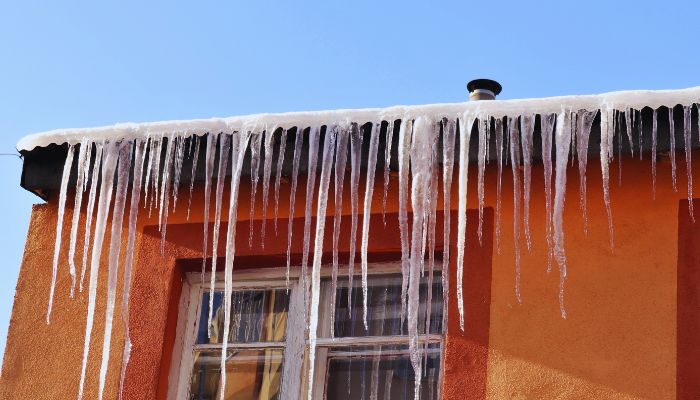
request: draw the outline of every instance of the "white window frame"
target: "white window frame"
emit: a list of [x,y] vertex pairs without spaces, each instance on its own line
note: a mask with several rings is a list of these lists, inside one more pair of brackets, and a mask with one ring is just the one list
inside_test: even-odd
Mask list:
[[[178,308],[178,319],[172,361],[169,373],[168,400],[180,400],[187,399],[189,395],[191,374],[194,366],[194,351],[202,304],[201,301],[203,293],[210,290],[211,273],[205,273],[203,283],[201,272],[192,272],[185,275]],[[302,318],[293,318],[303,314],[304,299],[303,291],[299,289],[300,268],[291,268],[289,284],[290,294],[282,378],[282,393],[298,393],[299,398],[305,397],[308,383],[308,344],[306,338],[306,324]],[[348,345],[408,343],[408,336],[371,336],[348,338],[329,338],[329,307],[326,305],[319,308],[320,333],[317,340],[316,361],[314,377],[314,400],[324,399],[326,387],[325,377],[326,373],[327,352],[330,347]],[[276,289],[286,287],[286,268],[251,268],[234,271],[233,290],[250,289]],[[370,263],[368,270],[368,275],[396,274],[401,272],[401,262]],[[420,335],[419,342],[441,343],[441,363],[444,358],[444,333]],[[253,343],[229,344],[229,348],[248,348],[281,347],[276,343]],[[215,290],[224,290],[224,273],[217,272],[215,282]],[[331,268],[325,265],[321,270],[321,278],[331,277]],[[198,345],[197,348],[211,347],[215,350],[221,350],[221,344]],[[339,267],[339,277],[347,277],[348,267]],[[441,271],[441,262],[435,261],[435,271]],[[444,371],[441,367],[438,382],[441,382]],[[354,272],[358,279],[361,271],[357,267]],[[328,298],[328,293],[322,293],[322,298]],[[327,292],[331,289],[326,285],[324,290]]]

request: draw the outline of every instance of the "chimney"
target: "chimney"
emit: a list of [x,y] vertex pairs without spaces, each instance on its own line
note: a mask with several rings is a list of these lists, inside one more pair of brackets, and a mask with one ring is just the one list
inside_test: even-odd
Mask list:
[[470,101],[489,100],[495,100],[497,95],[501,92],[502,86],[496,81],[488,79],[476,79],[471,81],[467,84],[467,88],[469,92],[469,97]]

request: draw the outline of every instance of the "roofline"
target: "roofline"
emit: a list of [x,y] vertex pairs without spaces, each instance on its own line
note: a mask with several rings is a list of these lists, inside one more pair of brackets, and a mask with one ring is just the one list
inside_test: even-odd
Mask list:
[[188,135],[203,135],[210,132],[262,131],[268,129],[317,126],[332,124],[346,124],[352,122],[360,124],[390,121],[428,115],[438,118],[447,117],[457,118],[466,113],[494,117],[516,116],[523,114],[533,114],[556,113],[566,110],[578,110],[617,109],[623,111],[628,108],[640,110],[646,108],[673,107],[677,105],[689,105],[700,102],[700,86],[677,90],[641,90],[612,92],[595,95],[563,96],[542,98],[435,104],[363,109],[347,109],[324,111],[257,114],[220,118],[168,121],[145,123],[122,123],[103,127],[54,130],[25,136],[17,144],[17,151],[29,151],[37,147],[66,143],[77,144],[87,137],[93,140],[117,138],[135,138],[147,135],[161,135],[173,133]]

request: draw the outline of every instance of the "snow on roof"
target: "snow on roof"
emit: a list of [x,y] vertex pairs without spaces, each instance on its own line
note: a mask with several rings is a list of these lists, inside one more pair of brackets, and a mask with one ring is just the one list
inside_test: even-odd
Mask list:
[[556,113],[565,110],[593,110],[607,108],[622,110],[629,108],[639,110],[645,107],[656,108],[663,106],[689,105],[700,101],[700,86],[686,89],[652,91],[648,90],[621,91],[595,95],[564,96],[529,99],[483,101],[363,109],[346,109],[326,111],[281,113],[275,114],[258,114],[221,118],[167,121],[146,123],[122,123],[109,126],[93,128],[62,129],[33,134],[24,137],[17,144],[17,151],[28,151],[34,148],[63,143],[77,144],[83,139],[99,140],[104,139],[129,138],[176,133],[187,135],[201,135],[211,132],[231,132],[243,130],[261,130],[271,127],[317,126],[329,124],[352,122],[362,123],[409,118],[425,115],[431,115],[437,117],[457,117],[466,112],[494,117],[513,116],[524,114]]

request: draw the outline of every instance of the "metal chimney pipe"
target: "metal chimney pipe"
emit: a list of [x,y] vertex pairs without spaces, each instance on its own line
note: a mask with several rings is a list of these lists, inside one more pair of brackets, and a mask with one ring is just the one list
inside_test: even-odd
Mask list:
[[476,79],[471,81],[467,84],[467,88],[469,92],[469,97],[470,101],[489,100],[495,100],[497,95],[502,91],[502,87],[497,81],[489,79]]

